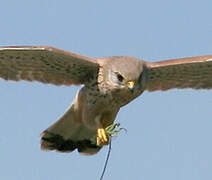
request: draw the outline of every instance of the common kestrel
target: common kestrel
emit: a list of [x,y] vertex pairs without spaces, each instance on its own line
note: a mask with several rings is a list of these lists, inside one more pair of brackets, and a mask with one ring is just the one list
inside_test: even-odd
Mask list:
[[[41,134],[41,148],[45,150],[56,150],[62,152],[70,152],[76,149],[81,153],[90,155],[98,152],[104,144],[108,144],[109,139],[105,128],[113,123],[117,114],[121,107],[127,104],[146,90],[148,91],[167,90],[175,88],[182,89],[186,88],[201,89],[212,89],[212,56],[203,56],[169,60],[157,62],[147,62],[133,57],[123,56],[114,56],[102,58],[91,58],[83,56],[51,47],[41,46],[14,46],[10,47],[0,47],[0,77],[6,80],[20,81],[18,80],[35,81],[57,85],[84,85],[77,94],[71,106],[68,110],[60,119]],[[96,144],[90,140],[96,135]]]

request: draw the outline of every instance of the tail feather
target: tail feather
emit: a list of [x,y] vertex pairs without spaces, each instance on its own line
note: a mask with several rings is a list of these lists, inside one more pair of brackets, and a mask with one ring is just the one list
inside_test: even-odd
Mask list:
[[95,135],[96,135],[96,131],[94,130],[89,129],[78,119],[76,118],[78,117],[73,104],[70,109],[55,123],[47,129],[41,134],[41,149],[46,150],[55,150],[61,152],[71,152],[77,149],[81,154],[91,155],[96,153],[102,148],[91,142],[91,138]]

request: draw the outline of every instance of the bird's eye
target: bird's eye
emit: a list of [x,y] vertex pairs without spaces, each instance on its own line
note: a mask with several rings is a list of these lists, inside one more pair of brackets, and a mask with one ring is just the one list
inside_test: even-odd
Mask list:
[[123,82],[124,78],[121,74],[117,73],[116,72],[117,78],[119,81],[119,82]]

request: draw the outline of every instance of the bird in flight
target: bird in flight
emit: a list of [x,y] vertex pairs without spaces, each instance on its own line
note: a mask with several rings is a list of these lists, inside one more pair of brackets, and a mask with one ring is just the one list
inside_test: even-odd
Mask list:
[[[151,92],[161,90],[163,91],[175,88],[182,89],[186,88],[199,89],[212,89],[212,56],[202,56],[151,62],[144,61],[133,57],[125,56],[115,56],[99,58],[91,58],[51,47],[45,46],[11,46],[7,47],[0,47],[0,78],[7,80],[18,81],[22,80],[29,81],[37,81],[43,83],[56,85],[58,86],[63,85],[67,86],[74,85],[84,85],[79,91],[70,107],[61,118],[41,134],[41,148],[44,150],[55,150],[61,152],[71,152],[77,149],[79,153],[90,155],[97,153],[103,146],[109,144],[109,136],[105,128],[113,123],[121,107],[127,104],[140,95],[146,90]],[[90,141],[92,137],[96,137],[95,142]]]

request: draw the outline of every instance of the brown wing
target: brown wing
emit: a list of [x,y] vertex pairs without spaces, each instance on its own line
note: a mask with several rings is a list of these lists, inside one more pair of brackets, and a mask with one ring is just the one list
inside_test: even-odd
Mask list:
[[178,59],[169,60],[157,62],[150,63],[148,62],[146,63],[148,70],[148,77],[146,90],[151,91],[163,90],[167,90],[175,88],[184,89],[182,88],[204,89],[212,89],[212,56],[201,56],[197,57],[194,57]]
[[14,46],[10,47],[0,47],[0,78],[7,80],[12,80],[17,81],[21,80],[34,81],[38,81],[44,83],[50,83],[56,85],[84,84],[93,78],[96,78],[98,70],[98,65],[95,59],[90,58],[61,50],[52,47],[40,46]]

